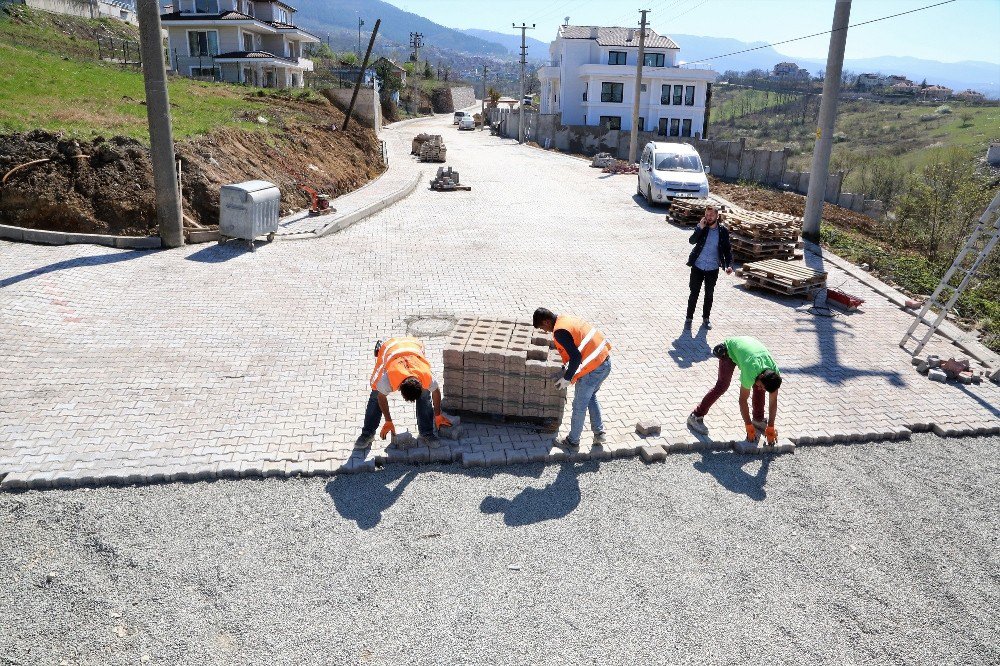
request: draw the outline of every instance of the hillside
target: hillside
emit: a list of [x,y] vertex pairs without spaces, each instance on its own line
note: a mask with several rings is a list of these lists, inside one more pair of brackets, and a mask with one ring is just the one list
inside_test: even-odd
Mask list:
[[[93,21],[38,12],[16,5],[0,6],[0,85],[5,103],[0,104],[0,175],[28,162],[42,161],[13,173],[0,191],[0,223],[84,233],[150,234],[156,232],[142,74],[137,69],[97,61],[96,36],[135,37],[134,29],[116,20]],[[343,115],[320,96],[308,91],[270,91],[171,77],[169,87],[176,151],[183,164],[185,214],[206,226],[217,223],[219,185],[258,178],[277,183],[282,190],[283,211],[302,207],[308,200],[296,184],[304,181],[334,196],[355,189],[378,175],[383,168],[378,142],[372,130],[355,126],[347,133],[330,130],[343,123]]]
[[329,32],[337,33],[342,40],[348,32],[354,37],[354,49],[357,43],[358,16],[367,22],[362,29],[362,48],[366,45],[376,19],[381,19],[379,35],[388,42],[400,45],[409,45],[411,31],[423,33],[424,44],[471,54],[500,56],[508,53],[503,46],[438,24],[416,14],[408,12],[381,0],[305,0],[297,3],[296,23],[318,35],[324,36]]
[[[486,30],[474,29],[466,29],[461,32],[490,42],[499,44],[506,48],[509,54],[520,57],[521,40],[520,33],[514,34],[509,34]],[[526,37],[525,41],[528,59],[532,61],[549,61],[549,42],[543,41],[530,37]]]

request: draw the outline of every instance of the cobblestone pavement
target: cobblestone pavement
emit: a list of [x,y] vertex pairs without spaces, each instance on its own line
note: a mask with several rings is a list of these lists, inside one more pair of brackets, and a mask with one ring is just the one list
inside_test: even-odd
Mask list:
[[[46,247],[0,242],[0,468],[5,488],[250,475],[284,475],[372,469],[379,462],[467,459],[469,463],[492,464],[562,456],[549,450],[552,437],[530,429],[499,425],[470,425],[461,441],[436,450],[386,451],[379,444],[365,456],[350,453],[367,398],[374,340],[404,333],[418,317],[528,317],[537,305],[580,316],[597,324],[613,343],[612,372],[600,393],[612,443],[592,452],[588,434],[578,458],[633,455],[643,443],[633,432],[638,418],[654,418],[662,424],[661,443],[689,437],[685,418],[716,378],[710,347],[728,335],[753,334],[768,344],[785,376],[778,421],[780,434],[793,439],[887,439],[936,426],[944,434],[994,431],[1000,423],[1000,387],[934,384],[912,370],[909,356],[896,346],[911,317],[832,265],[828,283],[868,299],[863,312],[834,318],[814,317],[801,301],[744,291],[735,277],[720,277],[711,331],[682,332],[687,286],[688,232],[665,224],[662,209],[649,210],[634,197],[634,178],[605,175],[577,160],[478,132],[458,132],[447,119],[435,118],[405,126],[404,138],[426,130],[444,134],[451,164],[473,191],[434,192],[423,186],[401,202],[335,235],[308,242],[276,242],[249,253],[243,247],[207,245],[160,251],[124,251],[88,246]],[[705,419],[716,438],[735,440],[743,431],[732,387]],[[416,430],[414,412],[397,399],[392,403],[397,427]],[[426,339],[432,364],[440,373],[443,336]],[[927,352],[954,353],[944,340],[934,340]]]

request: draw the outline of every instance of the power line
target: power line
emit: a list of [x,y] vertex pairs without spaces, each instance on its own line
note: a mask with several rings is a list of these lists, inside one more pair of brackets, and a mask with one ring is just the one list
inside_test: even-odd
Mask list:
[[[832,33],[836,30],[825,31],[755,47],[712,57],[689,62],[688,64],[695,63],[702,63],[735,55],[754,51],[803,40]],[[940,6],[955,2],[955,0],[944,0],[944,1],[918,8],[850,25],[841,29],[844,30],[886,20]]]
[[667,21],[673,20],[690,12],[700,7],[708,2],[708,0],[703,0],[702,2],[686,10],[667,19]]

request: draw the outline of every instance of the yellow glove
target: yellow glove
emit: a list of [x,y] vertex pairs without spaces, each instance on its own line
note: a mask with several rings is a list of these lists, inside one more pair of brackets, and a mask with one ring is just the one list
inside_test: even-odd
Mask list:
[[390,433],[395,437],[396,431],[394,425],[392,421],[386,421],[380,432],[381,439],[385,440],[388,434]]
[[774,445],[778,437],[777,431],[774,426],[768,426],[765,431],[765,437],[768,445]]
[[752,423],[746,423],[746,429],[747,441],[752,441],[756,440],[757,436],[756,429]]
[[453,426],[450,420],[442,414],[437,414],[439,415],[435,416],[434,423],[437,428],[448,427]]

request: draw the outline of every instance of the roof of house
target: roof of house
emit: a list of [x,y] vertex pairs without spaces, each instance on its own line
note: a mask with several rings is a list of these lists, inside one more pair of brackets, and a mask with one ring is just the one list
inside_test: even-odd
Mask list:
[[[600,46],[639,47],[638,29],[621,27],[579,26],[561,25],[557,37],[565,39],[595,39]],[[669,37],[660,35],[651,29],[647,29],[647,35],[645,41],[645,48],[655,48],[678,49],[681,48]],[[629,40],[630,32],[634,37]],[[596,37],[593,35],[596,29]]]
[[236,11],[231,10],[218,14],[182,14],[179,10],[161,15],[161,21],[253,21],[274,27],[278,29],[293,29],[312,36],[316,37],[304,29],[292,24],[273,21],[268,21]]
[[277,59],[282,60],[293,61],[296,59],[283,56],[276,55],[266,51],[233,51],[219,54],[213,57],[217,59]]
[[402,67],[390,59],[383,56],[379,56],[375,61],[376,63],[380,61],[384,61],[394,68],[399,71],[406,72],[405,68]]

